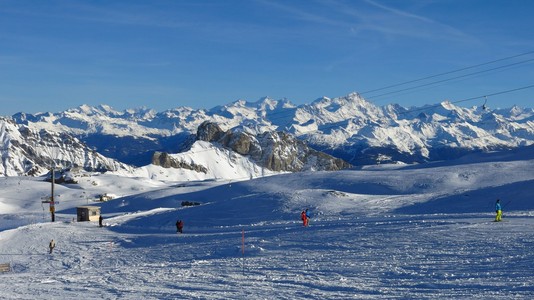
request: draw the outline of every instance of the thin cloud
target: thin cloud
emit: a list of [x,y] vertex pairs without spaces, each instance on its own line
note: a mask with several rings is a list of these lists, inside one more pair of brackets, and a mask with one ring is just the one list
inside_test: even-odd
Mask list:
[[305,11],[300,8],[296,8],[290,5],[273,2],[269,1],[259,0],[257,2],[275,9],[288,13],[296,18],[301,21],[305,21],[315,23],[326,25],[331,25],[335,26],[346,25],[346,23],[341,22],[323,15],[321,15]]
[[371,0],[363,0],[366,2],[374,6],[379,8],[393,13],[399,16],[411,18],[422,21],[430,23],[435,23],[433,20],[413,14],[403,11],[386,6]]
[[435,26],[431,29],[444,32],[450,35],[451,37],[465,39],[463,38],[474,39],[472,37],[452,26],[438,22],[432,19],[418,15],[394,8],[378,3],[372,0],[366,0],[364,1],[380,9],[391,13],[399,17],[407,19],[411,19]]
[[282,12],[287,16],[293,17],[295,21],[307,22],[333,29],[331,34],[348,34],[347,38],[351,36],[358,36],[367,32],[373,32],[378,33],[389,39],[397,37],[408,37],[422,39],[436,39],[474,43],[477,39],[448,24],[444,24],[430,18],[395,8],[370,0],[358,2],[351,1],[347,2],[334,0],[326,0],[310,1],[301,6],[291,5],[292,2],[277,2],[258,0],[258,3]]
[[154,27],[175,28],[192,27],[196,25],[195,23],[187,22],[180,19],[180,21],[163,11],[150,6],[132,5],[124,6],[124,5],[108,7],[104,7],[96,5],[92,5],[87,3],[78,3],[70,8],[82,12],[73,16],[68,15],[64,15],[61,17],[75,19],[85,21],[123,25],[145,26]]
[[130,4],[126,5],[118,4],[111,2],[107,6],[95,5],[85,2],[65,1],[67,2],[60,1],[54,5],[48,5],[40,9],[27,9],[22,6],[14,7],[0,7],[0,12],[6,14],[25,16],[35,18],[59,19],[88,22],[128,25],[158,27],[174,28],[187,27],[194,27],[196,24],[189,22],[179,21],[165,11],[149,5],[136,5]]

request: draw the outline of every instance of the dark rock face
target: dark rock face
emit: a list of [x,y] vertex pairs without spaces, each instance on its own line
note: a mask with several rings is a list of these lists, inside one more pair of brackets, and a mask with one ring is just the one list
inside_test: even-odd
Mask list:
[[210,142],[211,141],[219,139],[222,134],[224,133],[220,126],[215,123],[207,121],[204,121],[199,127],[197,131],[196,139],[198,140]]
[[199,126],[196,137],[200,140],[219,144],[224,147],[242,155],[248,156],[261,166],[274,171],[283,171],[296,172],[309,170],[320,171],[331,171],[349,168],[351,165],[343,160],[315,150],[311,148],[304,142],[290,134],[285,132],[268,132],[258,135],[254,135],[238,130],[231,130],[224,132],[216,123],[210,122],[204,122]]
[[183,161],[175,159],[168,154],[164,152],[155,152],[152,159],[152,164],[160,166],[166,168],[177,168],[193,170],[197,172],[207,173],[207,169],[203,166],[194,164],[187,163]]

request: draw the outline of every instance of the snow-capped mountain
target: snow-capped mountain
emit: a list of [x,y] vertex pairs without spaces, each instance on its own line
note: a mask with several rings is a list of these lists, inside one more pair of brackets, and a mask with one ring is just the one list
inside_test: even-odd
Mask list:
[[182,151],[185,143],[204,121],[216,123],[225,131],[233,128],[255,135],[278,131],[285,131],[292,134],[315,149],[345,160],[354,165],[372,164],[382,162],[400,162],[411,163],[454,158],[475,151],[485,151],[519,147],[534,144],[534,110],[530,108],[489,109],[480,107],[464,108],[445,101],[439,104],[420,107],[406,108],[396,105],[377,106],[365,100],[355,92],[344,97],[332,98],[323,97],[309,104],[297,106],[286,99],[276,100],[264,98],[252,103],[242,100],[207,110],[198,110],[182,107],[160,112],[144,108],[116,111],[105,105],[96,107],[82,106],[58,113],[42,113],[31,115],[20,113],[11,117],[18,124],[23,124],[35,130],[46,129],[50,131],[70,133],[105,156],[139,166],[149,164],[155,151],[174,153]]
[[342,160],[312,149],[304,142],[299,140],[289,133],[268,131],[257,135],[245,132],[238,129],[224,131],[215,123],[207,121],[199,126],[196,136],[196,140],[215,143],[240,155],[247,157],[260,167],[277,172],[323,171],[335,171],[351,167],[350,164]]
[[0,174],[6,176],[29,175],[40,175],[47,172],[52,167],[61,169],[70,168],[82,168],[86,170],[99,171],[109,171],[128,170],[132,168],[125,164],[106,157],[91,149],[77,139],[66,133],[55,132],[44,129],[36,130],[24,125],[20,125],[11,120],[0,118],[0,141],[2,157],[0,168]]

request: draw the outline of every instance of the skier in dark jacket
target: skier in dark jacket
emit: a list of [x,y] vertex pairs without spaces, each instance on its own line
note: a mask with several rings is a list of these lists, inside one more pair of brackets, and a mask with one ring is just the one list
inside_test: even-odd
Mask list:
[[183,228],[184,222],[182,220],[178,220],[176,224],[177,229],[177,233],[183,233]]

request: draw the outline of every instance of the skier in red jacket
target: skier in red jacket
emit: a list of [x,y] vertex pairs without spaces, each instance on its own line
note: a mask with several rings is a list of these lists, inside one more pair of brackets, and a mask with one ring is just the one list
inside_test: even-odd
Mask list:
[[303,222],[303,226],[308,226],[309,217],[308,213],[308,209],[301,211],[301,219]]

